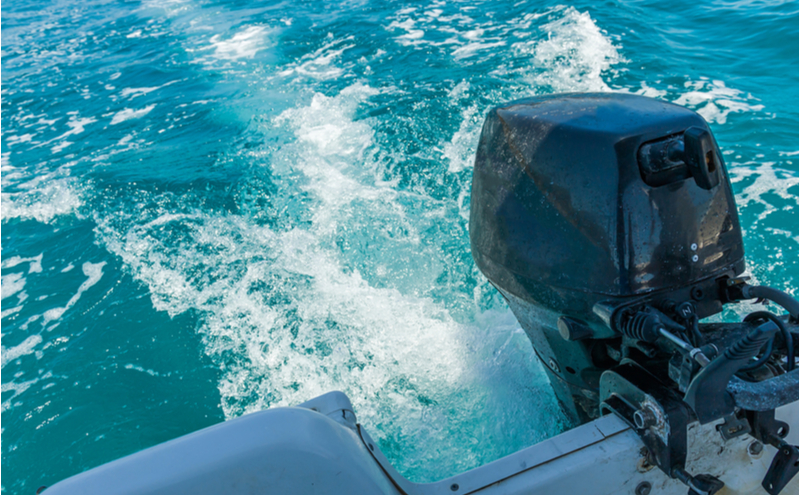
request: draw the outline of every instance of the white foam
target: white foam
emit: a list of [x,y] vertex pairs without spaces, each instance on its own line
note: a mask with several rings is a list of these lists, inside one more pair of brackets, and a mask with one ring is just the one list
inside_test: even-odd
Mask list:
[[211,47],[214,49],[213,57],[217,59],[228,60],[236,60],[254,57],[256,53],[266,47],[266,36],[269,31],[263,26],[250,26],[235,34],[230,39],[221,39],[220,35],[213,36],[210,40]]
[[[98,237],[149,290],[154,307],[173,316],[189,310],[199,314],[206,351],[223,371],[219,389],[227,418],[270,406],[296,404],[328,390],[342,389],[354,400],[361,422],[381,426],[372,430],[380,438],[413,429],[416,441],[405,443],[406,463],[427,462],[423,476],[475,465],[476,458],[457,455],[435,457],[423,446],[437,444],[444,451],[464,453],[462,441],[479,434],[477,425],[450,411],[479,409],[491,418],[502,414],[481,405],[495,400],[497,391],[544,382],[528,343],[507,310],[462,321],[428,293],[444,273],[448,255],[424,240],[423,233],[441,229],[463,232],[460,217],[444,216],[457,207],[454,201],[435,200],[418,192],[395,191],[391,182],[376,181],[370,159],[375,149],[373,120],[356,118],[357,110],[380,91],[355,83],[334,96],[315,94],[307,103],[283,112],[272,124],[294,135],[270,160],[270,174],[276,180],[291,181],[292,194],[308,196],[303,215],[309,220],[281,228],[259,224],[248,216],[197,210],[190,204],[175,204],[164,213],[119,210],[96,219]],[[513,405],[499,398],[500,408],[519,407],[527,418],[558,413],[549,390],[541,394],[515,394]],[[557,419],[535,431],[528,430],[513,442],[531,442],[561,430]],[[366,244],[355,252],[339,247],[337,242]],[[454,296],[472,304],[471,294]],[[487,338],[498,345],[486,346]],[[280,190],[274,200],[282,202]]]
[[18,345],[10,348],[0,347],[0,352],[2,355],[0,368],[4,368],[7,363],[15,360],[23,356],[33,354],[35,347],[39,345],[42,341],[42,337],[37,334],[28,337],[21,343]]
[[10,161],[10,152],[2,153],[2,164],[0,168],[0,172],[2,175],[2,185],[4,188],[11,184],[16,184],[24,180],[27,176],[26,172],[13,166]]
[[646,82],[642,81],[640,84],[640,89],[636,91],[636,93],[646,97],[655,98],[665,98],[667,94],[667,91],[654,88],[649,86]]
[[[455,61],[465,64],[475,63],[473,57],[480,57],[484,61],[497,57],[497,67],[492,73],[512,82],[516,75],[523,77],[522,83],[513,94],[503,97],[516,97],[519,93],[530,94],[531,90],[542,92],[575,91],[610,91],[603,77],[622,58],[608,36],[596,24],[587,12],[582,13],[571,7],[558,6],[540,13],[528,13],[502,24],[497,24],[491,15],[479,21],[463,14],[474,8],[460,6],[461,13],[450,15],[428,15],[430,11],[422,14],[406,9],[397,13],[386,29],[391,32],[405,32],[394,38],[397,43],[417,49],[432,50],[448,50]],[[532,61],[528,67],[509,69],[506,63],[508,50],[502,47],[512,42],[512,52],[516,58],[528,58]],[[539,25],[544,17],[548,21]],[[450,36],[441,41],[442,35]]]
[[133,98],[139,96],[145,95],[153,91],[160,89],[160,85],[155,87],[151,87],[129,88],[123,88],[121,92],[121,97],[129,97]]
[[148,374],[152,376],[159,376],[161,375],[157,372],[151,369],[146,369],[143,367],[139,365],[129,364],[125,364],[124,368],[129,370],[133,370]]
[[0,387],[0,391],[5,396],[7,392],[13,392],[0,406],[0,411],[4,412],[14,406],[18,405],[20,403],[13,403],[14,399],[38,382],[40,378],[39,377],[30,380],[17,383],[18,382],[11,381],[3,383]]
[[[745,181],[753,181],[736,194],[736,201],[740,208],[747,207],[753,202],[763,206],[763,210],[759,213],[758,220],[763,220],[778,209],[764,197],[770,195],[775,195],[796,205],[797,196],[789,190],[798,186],[798,177],[790,171],[776,167],[774,162],[749,162],[741,164],[735,163],[729,169],[729,175],[733,185]],[[761,229],[760,225],[754,225],[755,229]]]
[[[453,108],[460,109],[461,123],[449,142],[444,143],[442,154],[448,161],[448,172],[453,173],[458,173],[473,166],[474,160],[474,155],[480,133],[485,112],[475,104],[469,104],[469,99],[471,87],[468,81],[461,81],[449,92],[448,97]],[[458,200],[459,204],[459,211],[463,213],[462,208],[462,203],[466,197],[467,191],[463,189]]]
[[730,113],[754,112],[763,110],[764,105],[747,103],[756,99],[752,96],[736,89],[727,87],[723,81],[702,79],[698,81],[687,81],[684,86],[689,90],[681,95],[674,103],[694,109],[709,122],[725,124]]
[[43,315],[43,320],[42,325],[45,326],[51,321],[60,319],[65,312],[77,303],[83,293],[97,283],[102,278],[103,272],[103,268],[107,262],[93,263],[87,262],[82,265],[83,273],[87,278],[78,289],[76,293],[70,299],[64,307],[57,307],[46,311]]
[[131,99],[141,96],[146,95],[152,92],[163,88],[169,86],[178,82],[176,79],[175,81],[171,81],[162,85],[153,87],[124,88],[121,90],[120,95],[123,97],[127,97]]
[[67,137],[80,134],[84,132],[86,126],[97,121],[95,118],[91,117],[81,118],[77,117],[77,114],[72,114],[66,124],[69,129],[59,136],[46,142],[42,143],[42,145],[46,145],[56,141],[63,141],[51,149],[55,153],[72,144],[66,140]]
[[3,260],[1,266],[4,268],[11,268],[23,263],[30,263],[28,273],[42,273],[42,268],[41,263],[43,256],[43,252],[36,257],[24,258],[16,256]]
[[26,283],[25,277],[20,273],[11,273],[0,277],[0,299],[5,299],[21,291],[24,287]]
[[29,269],[28,273],[42,273],[42,264],[41,264],[43,257],[43,253],[41,253],[37,256],[32,258],[28,258],[28,261],[30,261]]
[[146,9],[162,9],[168,17],[173,17],[189,10],[194,6],[194,3],[189,0],[145,0],[142,5]]
[[394,21],[385,29],[390,30],[395,30],[399,29],[405,31],[405,34],[399,35],[395,39],[399,44],[407,46],[420,44],[420,40],[424,37],[425,31],[416,27],[416,21],[410,18],[408,18],[401,22]]
[[61,151],[65,148],[75,143],[73,143],[65,140],[52,147],[51,150],[52,153],[57,153]]
[[43,116],[40,116],[38,121],[34,124],[36,125],[51,126],[61,118],[59,117],[52,119],[44,119]]
[[[49,223],[59,216],[73,214],[83,205],[79,195],[73,188],[73,181],[67,178],[44,181],[35,179],[33,183],[29,184],[30,189],[19,192],[11,193],[3,192],[0,198],[0,204],[2,220],[6,221],[14,218],[35,220],[44,223]],[[23,183],[22,187],[26,187]]]
[[473,55],[478,52],[492,48],[503,46],[507,43],[503,41],[495,41],[497,42],[487,43],[473,42],[455,49],[452,53],[453,57],[457,59],[465,58]]
[[156,105],[152,104],[140,109],[132,109],[126,108],[123,110],[116,113],[112,118],[111,125],[115,125],[128,120],[137,119],[142,117],[146,115],[153,110]]
[[24,307],[21,305],[19,305],[14,307],[2,310],[2,312],[0,312],[0,318],[5,318],[20,311]]
[[462,35],[466,38],[473,41],[479,39],[485,32],[485,30],[481,28],[476,28],[476,29],[468,31]]
[[319,80],[327,80],[341,77],[345,71],[342,67],[337,66],[336,62],[340,59],[343,52],[355,46],[351,44],[343,44],[353,39],[349,37],[342,40],[331,41],[327,43],[320,48],[309,54],[303,56],[289,64],[287,68],[279,72],[280,75],[286,77],[293,75],[297,75],[309,77]]
[[571,6],[548,14],[553,20],[540,26],[539,31],[546,33],[546,39],[516,43],[512,46],[519,56],[531,56],[533,67],[526,77],[530,83],[538,87],[549,88],[546,92],[590,91],[611,91],[602,76],[611,66],[622,60],[617,48],[595,23],[588,12],[580,12]]
[[22,143],[31,142],[35,134],[26,133],[21,135],[11,135],[6,138],[6,145],[9,147]]
[[[294,404],[329,390],[344,389],[355,402],[361,421],[370,424],[392,423],[392,428],[413,430],[421,445],[440,444],[452,434],[464,434],[441,407],[430,406],[430,402],[471,408],[491,393],[486,374],[474,372],[482,368],[491,376],[497,366],[508,366],[522,355],[532,358],[528,342],[506,318],[506,325],[497,325],[497,317],[473,327],[459,323],[431,299],[371,285],[357,272],[347,270],[323,241],[331,219],[317,215],[310,231],[295,229],[281,233],[236,216],[205,215],[198,217],[172,217],[134,228],[107,245],[127,263],[135,277],[148,285],[155,308],[175,314],[192,309],[202,311],[202,331],[209,355],[222,366],[223,376],[219,385],[224,413],[230,417],[272,406]],[[191,231],[186,241],[171,249],[153,237],[171,221]],[[483,341],[488,338],[500,339],[497,354],[486,360],[488,351]],[[419,459],[424,449],[410,446],[409,459]],[[543,404],[527,402],[533,412]],[[466,405],[461,390],[470,390]],[[546,428],[535,435],[553,434]],[[278,302],[267,302],[279,295]],[[544,399],[527,397],[523,401]]]
[[474,161],[474,153],[481,130],[484,113],[477,105],[471,105],[464,108],[461,112],[461,122],[458,130],[449,142],[445,144],[443,152],[444,157],[449,161],[448,171],[452,173],[457,173],[467,168],[471,167]]

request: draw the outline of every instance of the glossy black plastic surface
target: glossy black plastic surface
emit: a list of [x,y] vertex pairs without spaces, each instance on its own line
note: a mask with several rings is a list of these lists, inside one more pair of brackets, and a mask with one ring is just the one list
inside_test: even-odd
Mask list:
[[[635,95],[606,93],[553,95],[520,100],[492,110],[486,118],[476,157],[471,202],[470,233],[473,255],[480,269],[498,288],[563,315],[592,319],[590,306],[599,300],[623,298],[685,287],[730,271],[738,273],[744,269],[744,255],[738,216],[722,158],[705,121],[695,112],[669,103]],[[711,143],[710,166],[699,184],[689,169],[697,168],[694,157],[686,162],[687,172],[662,180],[663,186],[647,185],[638,154],[644,144],[667,139],[682,140],[684,131],[692,128],[689,148],[697,146],[699,131],[703,153]]]
[[477,149],[471,200],[470,235],[473,256],[478,267],[505,297],[552,378],[551,382],[564,409],[575,421],[585,422],[597,414],[599,378],[609,364],[606,343],[622,337],[613,315],[622,314],[621,308],[647,303],[654,307],[691,300],[700,319],[722,310],[717,279],[738,275],[744,268],[744,253],[737,211],[722,157],[706,122],[695,112],[669,103],[634,95],[605,93],[552,95],[516,101],[489,111]]

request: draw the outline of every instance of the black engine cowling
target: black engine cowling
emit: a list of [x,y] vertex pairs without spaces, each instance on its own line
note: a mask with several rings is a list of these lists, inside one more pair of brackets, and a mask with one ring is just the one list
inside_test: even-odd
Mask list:
[[[553,373],[568,383],[574,400],[586,402],[589,416],[594,416],[599,376],[609,363],[606,346],[596,346],[597,340],[621,338],[610,317],[616,308],[645,297],[656,304],[692,300],[700,319],[718,312],[723,308],[716,289],[719,277],[733,277],[744,271],[744,250],[737,211],[722,157],[704,118],[689,109],[637,95],[604,93],[552,95],[519,100],[491,110],[485,122],[476,156],[471,201],[470,234],[473,256],[482,273],[501,291],[533,343],[535,350]],[[584,411],[577,410],[578,419],[585,420]],[[561,390],[561,402],[571,402]]]

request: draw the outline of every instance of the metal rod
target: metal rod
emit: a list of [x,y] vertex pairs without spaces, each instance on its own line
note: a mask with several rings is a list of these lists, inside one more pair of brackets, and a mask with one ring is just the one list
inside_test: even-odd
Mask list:
[[703,367],[707,366],[711,362],[703,353],[700,349],[694,347],[690,344],[670,332],[663,327],[659,328],[660,334],[684,350],[689,353],[690,357]]

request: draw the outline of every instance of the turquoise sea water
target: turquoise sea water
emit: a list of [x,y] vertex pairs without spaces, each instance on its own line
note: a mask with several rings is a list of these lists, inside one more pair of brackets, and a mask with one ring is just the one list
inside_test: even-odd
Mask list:
[[626,91],[661,98],[694,108],[710,121],[729,167],[745,233],[749,270],[756,281],[798,294],[798,6],[796,2],[748,1],[459,2],[275,2],[23,0],[2,5],[2,488],[5,493],[33,494],[38,487],[205,426],[263,408],[295,404],[332,389],[344,390],[353,400],[358,417],[398,469],[413,480],[429,482],[488,462],[568,429],[528,341],[511,314],[472,263],[466,231],[473,155],[484,114],[493,105],[526,95],[568,91]]

